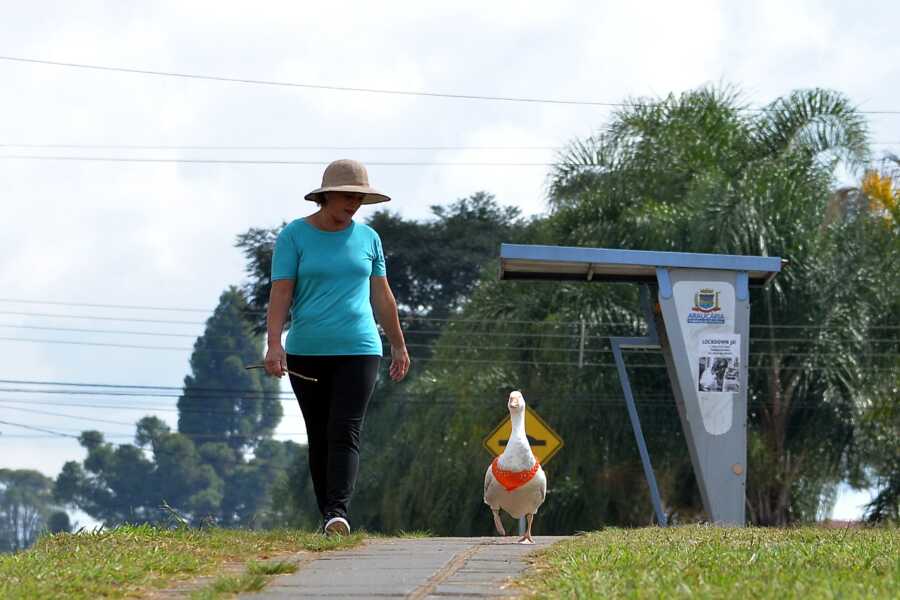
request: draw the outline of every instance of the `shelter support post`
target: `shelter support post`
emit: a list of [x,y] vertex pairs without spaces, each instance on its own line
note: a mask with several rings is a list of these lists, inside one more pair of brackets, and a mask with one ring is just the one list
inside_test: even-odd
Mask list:
[[749,331],[749,298],[746,273],[737,272],[689,269],[662,269],[672,292],[658,295],[664,328],[660,335],[660,344],[704,508],[711,523],[745,525],[745,500],[747,441],[746,437]]

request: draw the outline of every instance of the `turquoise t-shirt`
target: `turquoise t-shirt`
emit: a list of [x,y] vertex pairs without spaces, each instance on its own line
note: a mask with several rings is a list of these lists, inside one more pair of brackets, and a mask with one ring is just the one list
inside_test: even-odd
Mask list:
[[344,230],[333,232],[320,230],[303,219],[297,219],[285,226],[277,238],[273,254],[271,280],[294,279],[295,284],[291,309],[291,323],[285,346],[286,353],[300,355],[382,355],[382,343],[374,319],[370,298],[370,276],[386,276],[384,254],[379,236],[370,226],[353,222]]

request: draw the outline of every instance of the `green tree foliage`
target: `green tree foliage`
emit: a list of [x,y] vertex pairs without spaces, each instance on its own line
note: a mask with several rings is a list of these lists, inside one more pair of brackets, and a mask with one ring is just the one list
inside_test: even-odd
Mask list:
[[[746,111],[733,92],[704,89],[652,103],[634,102],[615,115],[609,125],[592,138],[576,141],[561,155],[550,181],[550,216],[528,228],[529,243],[783,256],[790,264],[768,289],[753,291],[750,400],[749,517],[760,525],[810,520],[825,511],[835,485],[850,474],[858,453],[860,407],[885,393],[884,376],[896,368],[897,336],[895,311],[900,260],[896,248],[887,244],[882,221],[866,211],[848,211],[833,219],[828,212],[837,164],[855,164],[865,159],[865,124],[842,95],[824,90],[798,91],[774,102],[763,111]],[[445,329],[429,367],[408,389],[419,403],[393,406],[394,444],[378,448],[376,476],[387,493],[381,503],[364,514],[388,528],[428,528],[441,533],[488,533],[491,521],[480,501],[480,481],[488,460],[479,442],[504,415],[507,391],[518,387],[567,442],[561,454],[547,468],[552,487],[538,525],[540,532],[568,532],[610,524],[643,524],[650,520],[650,506],[605,336],[643,333],[634,287],[500,282],[489,268],[459,317]],[[629,356],[641,416],[668,512],[683,520],[700,517],[700,502],[677,417],[658,356]],[[581,320],[586,321],[585,351],[579,352]]]
[[89,454],[83,464],[72,461],[66,463],[54,486],[57,497],[107,524],[159,522],[171,516],[160,508],[165,503],[195,524],[208,519],[222,526],[271,526],[282,522],[280,508],[272,505],[272,487],[282,481],[300,446],[275,441],[270,438],[282,415],[278,382],[267,378],[259,371],[246,371],[243,365],[260,360],[261,344],[244,317],[246,303],[234,287],[223,293],[203,335],[197,340],[191,360],[192,374],[185,378],[184,394],[179,398],[179,432],[174,432],[158,417],[145,417],[136,424],[135,444],[117,445],[105,441],[101,432],[85,431],[79,441]]
[[493,196],[484,192],[478,192],[469,197],[460,199],[446,206],[431,205],[432,219],[424,222],[410,221],[386,210],[376,212],[367,223],[378,231],[383,241],[391,286],[407,314],[441,318],[458,311],[470,296],[479,279],[481,268],[485,261],[498,253],[500,243],[511,238],[516,227],[521,224],[519,208],[498,206]]
[[[287,223],[283,221],[279,226],[271,228],[251,228],[247,232],[237,235],[236,246],[242,250],[246,259],[246,270],[249,276],[248,282],[243,288],[244,296],[247,300],[245,317],[252,325],[254,333],[265,334],[266,330],[266,310],[271,289],[271,263],[275,242],[279,233]],[[289,324],[290,314],[285,325]]]
[[34,543],[39,535],[46,530],[53,532],[68,531],[70,527],[66,513],[58,511],[52,497],[53,480],[34,470],[22,470],[0,469],[0,552],[14,552],[28,548]]
[[[876,377],[872,384],[880,387],[879,393],[874,394],[869,402],[863,405],[859,439],[860,451],[858,479],[854,482],[860,487],[874,486],[878,493],[867,508],[867,519],[874,522],[889,520],[900,521],[900,344],[889,345],[882,342],[878,345],[882,350],[893,351],[895,355],[895,379]],[[839,215],[868,213],[882,225],[869,232],[871,242],[882,244],[882,254],[895,257],[900,251],[900,157],[889,155],[882,160],[881,170],[868,170],[859,187],[836,195],[833,212]],[[883,297],[886,306],[885,314],[900,315],[900,293]]]

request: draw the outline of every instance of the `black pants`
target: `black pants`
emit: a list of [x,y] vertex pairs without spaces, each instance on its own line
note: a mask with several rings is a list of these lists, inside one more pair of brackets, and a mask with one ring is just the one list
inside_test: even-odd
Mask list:
[[325,519],[347,516],[359,468],[359,444],[367,405],[375,386],[380,360],[380,356],[304,356],[287,354],[288,369],[319,381],[313,382],[290,375],[290,382],[304,418],[308,437],[308,455],[310,472],[319,509]]

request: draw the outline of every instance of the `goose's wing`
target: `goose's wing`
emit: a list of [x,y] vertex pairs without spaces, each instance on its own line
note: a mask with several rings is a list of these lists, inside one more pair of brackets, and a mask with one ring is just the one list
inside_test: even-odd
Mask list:
[[538,506],[543,503],[546,497],[547,487],[547,479],[542,467],[539,468],[534,478],[538,480],[539,500]]
[[484,502],[493,509],[498,509],[500,506],[500,497],[505,488],[494,478],[491,467],[489,465],[485,474],[484,489]]

